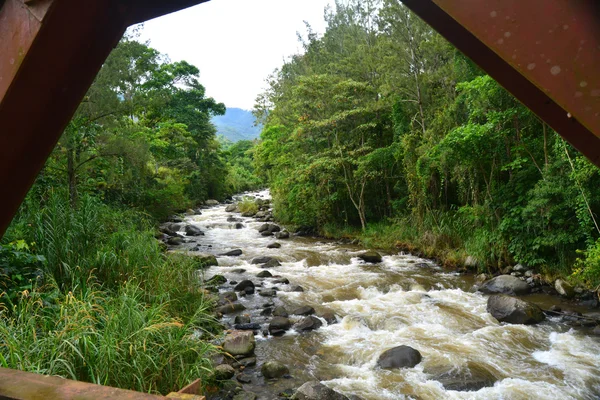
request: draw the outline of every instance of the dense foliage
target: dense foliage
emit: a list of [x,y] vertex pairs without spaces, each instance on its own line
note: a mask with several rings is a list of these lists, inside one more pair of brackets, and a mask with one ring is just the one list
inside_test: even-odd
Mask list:
[[270,184],[279,218],[284,222],[318,227],[321,231],[333,233],[360,227],[365,241],[374,240],[379,231],[379,241],[425,250],[431,255],[443,256],[449,263],[461,263],[471,254],[482,268],[497,268],[506,263],[519,262],[551,274],[570,274],[580,250],[589,249],[586,257],[596,259],[595,264],[580,261],[579,275],[594,284],[600,283],[596,241],[600,233],[596,220],[600,207],[600,172],[515,99],[396,0],[347,0],[326,13],[327,31],[320,37],[308,29],[303,55],[295,55],[270,77],[268,90],[258,98],[255,113],[265,124],[255,155],[256,168]]
[[225,112],[225,106],[206,96],[197,68],[183,61],[174,63],[148,46],[126,37],[110,55],[69,125],[0,244],[0,366],[19,369],[130,389],[164,394],[178,390],[198,378],[209,385],[211,377],[211,356],[219,350],[210,341],[221,332],[212,316],[212,299],[201,287],[198,270],[203,267],[201,260],[181,255],[167,254],[155,238],[157,222],[174,212],[194,206],[209,198],[223,199],[233,193],[258,187],[262,183],[253,174],[253,142],[239,142],[234,145],[225,145],[217,140],[211,117]]

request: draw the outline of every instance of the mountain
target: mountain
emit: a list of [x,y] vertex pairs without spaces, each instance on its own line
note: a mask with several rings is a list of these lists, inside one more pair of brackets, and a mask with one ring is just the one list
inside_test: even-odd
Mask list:
[[230,141],[235,142],[242,140],[252,140],[259,137],[262,127],[260,126],[254,126],[254,117],[250,111],[237,108],[227,108],[225,115],[212,117],[212,121],[217,129],[217,135],[222,135]]

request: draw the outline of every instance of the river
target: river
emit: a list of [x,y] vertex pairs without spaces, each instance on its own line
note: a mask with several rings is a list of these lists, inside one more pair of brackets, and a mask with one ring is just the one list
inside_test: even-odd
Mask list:
[[[500,324],[486,311],[486,295],[472,291],[473,278],[439,268],[432,261],[405,254],[386,254],[379,265],[366,264],[356,257],[364,248],[304,237],[277,240],[282,246],[278,249],[267,249],[275,238],[261,236],[256,229],[263,223],[250,218],[242,218],[243,228],[237,229],[226,219],[233,214],[225,212],[225,204],[204,210],[201,215],[187,216],[186,222],[200,227],[206,234],[193,239],[203,253],[219,254],[232,249],[243,249],[240,257],[218,257],[219,266],[206,270],[206,277],[221,273],[230,281],[250,279],[259,287],[280,289],[274,299],[253,294],[239,299],[248,308],[241,313],[266,327],[271,317],[260,315],[266,303],[272,301],[290,311],[305,304],[314,307],[317,315],[333,311],[339,323],[327,324],[315,331],[300,334],[291,330],[279,338],[257,333],[256,355],[258,363],[250,383],[244,384],[244,389],[256,393],[259,399],[276,399],[283,390],[297,387],[308,380],[317,380],[341,393],[371,400],[392,399],[600,399],[600,340],[551,318],[535,326]],[[382,370],[375,367],[378,356],[384,351],[397,345],[408,345],[420,351],[424,360],[415,367],[395,370]],[[268,271],[304,288],[304,292],[289,292],[290,285],[272,283],[275,278],[257,278],[256,274],[265,270],[249,262],[256,256],[276,257],[283,264]],[[291,378],[265,382],[259,373],[261,364],[268,360],[280,361],[290,368]],[[536,301],[557,303],[557,299],[538,297]],[[221,287],[221,291],[233,290],[229,281]],[[224,324],[232,324],[233,314],[224,317]],[[266,190],[257,196],[269,197]],[[242,268],[246,272],[233,271]]]

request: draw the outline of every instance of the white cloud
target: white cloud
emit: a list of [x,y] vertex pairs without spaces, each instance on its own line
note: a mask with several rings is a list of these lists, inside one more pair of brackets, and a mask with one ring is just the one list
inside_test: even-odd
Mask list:
[[284,59],[300,51],[302,46],[298,43],[296,32],[306,33],[303,21],[308,21],[315,32],[323,33],[325,25],[323,17],[325,8],[330,0],[213,0],[191,8],[146,22],[140,40],[150,40],[150,45],[169,56],[172,61],[186,60],[200,69],[201,83],[206,87],[208,95],[230,107],[249,109],[253,107],[255,98],[265,87],[264,81],[273,70],[282,65]]

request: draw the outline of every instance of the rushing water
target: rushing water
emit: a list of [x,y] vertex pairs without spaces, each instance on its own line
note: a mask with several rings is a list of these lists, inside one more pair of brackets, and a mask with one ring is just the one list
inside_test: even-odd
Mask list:
[[[257,335],[257,372],[265,360],[278,360],[289,367],[291,378],[266,383],[256,372],[245,388],[258,394],[260,399],[274,399],[285,389],[297,387],[309,380],[317,380],[342,393],[370,399],[600,399],[600,340],[551,319],[535,326],[500,324],[486,312],[486,296],[472,291],[472,280],[442,269],[430,261],[403,254],[387,254],[380,265],[368,265],[356,258],[363,248],[307,238],[294,237],[279,241],[281,249],[266,249],[275,239],[261,236],[256,230],[262,223],[250,218],[243,218],[244,229],[235,229],[224,206],[217,206],[185,220],[205,230],[205,236],[195,238],[202,252],[216,254],[237,248],[245,252],[239,257],[219,257],[219,266],[207,270],[207,277],[220,274],[235,282],[250,278],[257,286],[278,287],[275,305],[284,305],[289,312],[300,306],[310,305],[320,314],[331,310],[340,321],[314,331],[300,334],[291,330],[281,337]],[[387,371],[375,368],[376,360],[383,351],[402,344],[417,348],[424,360],[414,368]],[[268,271],[303,287],[305,292],[289,292],[289,285],[273,284],[274,278],[256,278],[261,266],[249,264],[251,259],[263,255],[276,257],[283,265]],[[267,326],[270,317],[259,316],[263,306],[271,300],[256,294],[240,298],[252,320]],[[220,290],[232,290],[231,283],[226,283]],[[224,317],[225,323],[232,323],[233,315]],[[240,268],[247,270],[241,274],[232,271]],[[268,192],[260,192],[259,196],[268,197]],[[301,318],[290,316],[293,321]]]

